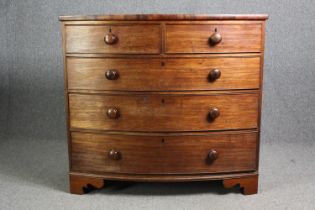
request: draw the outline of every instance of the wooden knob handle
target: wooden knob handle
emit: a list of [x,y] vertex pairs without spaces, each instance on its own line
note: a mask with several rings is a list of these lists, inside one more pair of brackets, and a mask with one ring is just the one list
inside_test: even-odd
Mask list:
[[107,110],[107,114],[108,118],[112,119],[116,119],[119,118],[120,114],[118,109],[114,107],[112,108],[110,108]]
[[208,163],[211,163],[218,158],[218,152],[215,150],[214,149],[210,149],[208,153],[207,159]]
[[218,31],[217,33],[217,29],[215,29],[215,32],[210,36],[209,41],[210,45],[215,45],[219,44],[222,40],[222,36]]
[[113,149],[111,149],[108,154],[108,157],[113,160],[120,160],[121,158],[121,153],[120,152]]
[[219,118],[220,113],[219,109],[216,107],[211,107],[208,115],[208,118],[210,122],[214,121],[218,116]]
[[218,77],[219,79],[221,75],[221,71],[218,69],[212,69],[210,72],[208,77],[209,81],[214,81],[218,79]]
[[110,31],[110,32],[107,33],[104,38],[104,42],[109,45],[111,45],[117,43],[118,39],[118,37]]
[[117,80],[119,78],[119,74],[117,70],[108,70],[107,72],[106,70],[105,77],[109,80]]

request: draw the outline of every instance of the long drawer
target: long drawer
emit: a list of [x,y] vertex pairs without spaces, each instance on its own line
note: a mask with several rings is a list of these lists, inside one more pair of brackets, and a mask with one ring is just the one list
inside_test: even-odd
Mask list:
[[146,58],[142,59],[138,58],[67,58],[68,88],[70,89],[107,90],[150,91],[187,90],[213,90],[236,89],[255,89],[259,88],[260,73],[260,57],[244,57],[229,55],[231,56],[208,58],[163,58],[152,59]]
[[[262,49],[262,29],[261,24],[229,24],[166,24],[165,52],[168,53],[225,53],[248,52],[260,52]],[[212,36],[217,43],[211,43],[211,38]]]
[[104,130],[127,131],[198,131],[217,130],[246,129],[257,128],[259,95],[255,93],[241,94],[232,94],[186,95],[143,94],[115,95],[69,94],[70,128]]
[[91,53],[134,54],[156,54],[160,53],[161,47],[161,38],[160,25],[156,24],[157,25],[136,24],[132,25],[72,25],[66,26],[66,53]]
[[126,173],[151,174],[185,174],[208,173],[234,172],[251,171],[256,170],[257,166],[256,152],[257,150],[257,132],[245,133],[225,134],[220,133],[214,134],[186,136],[144,136],[112,135],[72,132],[72,151],[71,155],[72,167],[72,171],[99,173],[105,172]]

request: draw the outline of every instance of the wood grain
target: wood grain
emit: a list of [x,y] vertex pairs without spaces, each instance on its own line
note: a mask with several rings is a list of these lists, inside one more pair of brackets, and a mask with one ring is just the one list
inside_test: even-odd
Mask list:
[[[135,24],[133,25],[106,25],[90,26],[86,25],[72,26],[66,26],[66,53],[108,53],[139,54],[156,54],[160,53],[161,44],[160,31],[160,25],[143,25]],[[118,37],[117,43],[109,45],[104,42],[104,37],[110,31]]]
[[[146,174],[183,174],[206,173],[252,171],[256,170],[256,147],[257,133],[231,134],[216,134],[204,136],[162,136],[158,137],[109,135],[82,133],[72,132],[72,171],[85,172],[91,172],[95,173],[100,172],[135,173]],[[218,158],[210,164],[207,160],[207,156],[210,149],[215,149],[218,153]],[[113,160],[109,158],[108,154],[113,148],[121,153],[121,159],[117,160]]]
[[[231,57],[209,58],[174,58],[154,59],[128,58],[124,59],[114,58],[68,58],[67,62],[69,89],[107,90],[136,91],[159,91],[182,90],[214,90],[237,89],[259,89],[260,56],[255,57]],[[120,73],[118,80],[110,80],[106,79],[105,74],[107,70],[115,70]],[[221,73],[221,77],[214,81],[209,81],[209,72],[215,68],[219,69]]]
[[[259,103],[259,107],[258,126],[260,129],[261,125],[261,120],[262,106],[263,88],[263,84],[264,66],[264,59],[265,43],[266,23],[265,20],[262,24],[262,49],[261,58],[260,75],[260,82]],[[258,149],[257,154],[257,164],[259,167],[259,160],[260,150]],[[260,134],[258,137],[258,147],[259,149],[260,145]]]
[[263,20],[268,19],[268,14],[215,14],[217,15],[211,14],[116,14],[114,15],[87,15],[65,16],[60,16],[58,20],[65,21],[77,21],[84,20],[82,21],[90,20],[88,21],[95,20],[108,20],[131,21],[135,21],[158,20]]
[[193,174],[146,174],[124,173],[118,173],[100,172],[94,173],[90,172],[86,173],[84,172],[80,172],[70,171],[69,174],[71,175],[87,177],[101,178],[107,180],[128,181],[151,182],[185,182],[198,181],[221,180],[235,178],[247,177],[249,176],[256,175],[259,173],[256,171],[252,171],[229,173],[215,173]]
[[254,89],[246,90],[217,90],[207,91],[209,90],[197,91],[195,90],[191,91],[185,90],[187,91],[119,91],[115,90],[111,91],[99,90],[94,90],[74,89],[75,90],[70,89],[69,88],[68,93],[75,94],[75,93],[80,94],[97,94],[118,95],[141,95],[145,94],[158,95],[162,96],[163,95],[201,95],[205,96],[210,95],[216,95],[220,94],[224,95],[227,94],[245,94],[258,93],[261,91],[259,90]]
[[70,174],[69,176],[70,188],[70,193],[79,195],[83,194],[93,188],[99,189],[103,187],[104,187],[104,181],[102,178],[98,178],[89,176],[85,176],[75,175]]
[[225,188],[230,188],[235,186],[238,185],[240,186],[241,190],[244,195],[248,195],[257,194],[258,190],[258,175],[250,175],[252,176],[242,177],[237,177],[223,180],[223,184]]
[[[212,24],[207,25],[203,24],[174,24],[170,25],[166,25],[166,29],[165,52],[168,53],[224,53],[247,52],[259,52],[262,50],[261,41],[261,24],[232,24],[228,25]],[[209,37],[214,33],[215,29],[223,36],[222,40],[219,44],[212,46],[209,43]]]
[[[195,181],[224,179],[224,187],[240,186],[244,194],[257,194],[258,177],[260,121],[265,33],[265,21],[269,16],[264,14],[244,15],[142,14],[128,15],[113,15],[61,16],[62,26],[65,84],[70,170],[70,192],[82,195],[87,189],[101,188],[105,180],[152,181]],[[208,116],[210,109],[217,118],[211,122]],[[209,74],[214,68],[218,69],[212,75],[213,82],[208,79]],[[217,28],[217,33],[212,38],[212,45],[208,39],[214,32]],[[112,69],[116,70],[108,73],[106,79],[105,72]],[[107,33],[107,44],[103,41]]]
[[[70,124],[71,128],[75,128],[105,130],[128,131],[198,131],[209,130],[257,128],[258,106],[258,94],[252,94],[210,95],[206,96],[192,95],[152,95],[148,94],[140,95],[99,95],[69,94],[70,118]],[[211,107],[217,107],[220,111],[220,116],[213,122],[208,122],[208,114]],[[109,119],[106,115],[107,110],[112,107],[118,108],[121,116],[117,119]]]

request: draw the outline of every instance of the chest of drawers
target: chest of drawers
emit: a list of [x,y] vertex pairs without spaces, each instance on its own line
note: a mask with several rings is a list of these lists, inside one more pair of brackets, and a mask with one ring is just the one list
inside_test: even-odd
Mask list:
[[265,23],[268,15],[99,15],[97,16],[61,16],[63,41],[65,84],[70,172],[70,193],[82,194],[91,188],[102,188],[105,180],[149,181],[163,182],[186,181],[223,180],[223,185],[228,188],[239,184],[244,194],[257,194],[258,178],[260,120]]

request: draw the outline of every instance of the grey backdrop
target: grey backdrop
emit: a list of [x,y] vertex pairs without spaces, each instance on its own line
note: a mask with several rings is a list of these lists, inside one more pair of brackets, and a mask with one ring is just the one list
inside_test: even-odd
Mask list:
[[262,128],[262,142],[266,143],[289,142],[287,143],[313,142],[315,135],[315,113],[314,109],[315,101],[315,20],[315,3],[311,0],[282,0],[278,1],[246,0],[239,1],[233,0],[216,1],[196,0],[173,1],[167,0],[156,1],[152,0],[96,1],[60,0],[1,0],[1,37],[0,41],[1,65],[1,88],[0,103],[1,108],[0,123],[2,136],[30,138],[60,140],[65,141],[65,120],[63,88],[63,75],[60,26],[58,19],[59,15],[118,13],[267,13],[271,15],[267,25],[266,48],[265,59]]
[[[105,207],[117,209],[209,209],[210,206],[219,209],[313,209],[315,204],[315,163],[315,146],[314,142],[315,132],[315,19],[315,0],[176,0],[86,0],[0,0],[0,209],[101,209]],[[271,15],[267,23],[265,62],[260,171],[260,193],[255,196],[243,197],[228,190],[223,190],[219,184],[192,183],[186,184],[140,184],[128,186],[108,187],[101,191],[90,196],[78,197],[68,194],[68,181],[66,176],[68,169],[63,88],[63,74],[60,27],[58,15],[89,14],[102,14],[104,13],[267,13]]]

